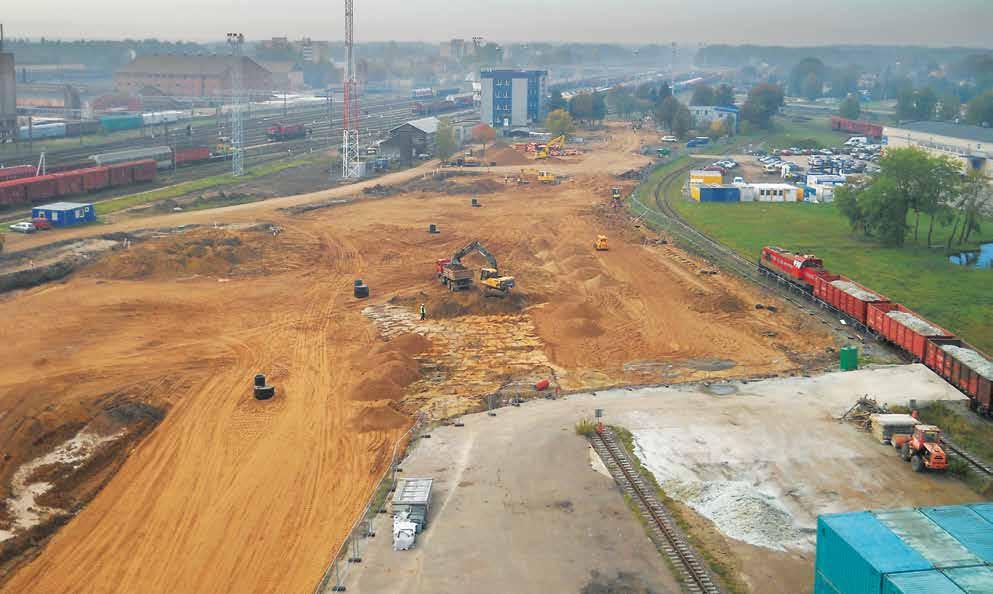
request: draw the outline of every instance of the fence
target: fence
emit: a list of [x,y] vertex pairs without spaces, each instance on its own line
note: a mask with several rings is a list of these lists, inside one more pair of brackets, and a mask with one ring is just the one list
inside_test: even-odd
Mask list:
[[428,424],[424,415],[419,415],[412,427],[397,439],[393,450],[390,464],[384,471],[365,506],[331,560],[320,581],[314,590],[314,594],[324,594],[328,592],[340,592],[345,590],[345,583],[352,567],[361,561],[361,556],[364,540],[375,535],[372,529],[372,520],[384,507],[389,494],[395,489],[396,479],[396,470],[399,464],[399,457],[403,455],[407,444],[413,441]]

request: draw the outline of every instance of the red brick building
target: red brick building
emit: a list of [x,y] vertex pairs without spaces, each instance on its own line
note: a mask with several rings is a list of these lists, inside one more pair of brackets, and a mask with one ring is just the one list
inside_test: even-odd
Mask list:
[[[115,86],[118,93],[137,94],[150,86],[167,95],[197,97],[229,94],[232,80],[232,70],[239,64],[235,56],[213,55],[201,56],[193,55],[151,55],[138,57],[115,73]],[[242,87],[248,90],[267,91],[273,88],[272,74],[249,57],[241,57]]]

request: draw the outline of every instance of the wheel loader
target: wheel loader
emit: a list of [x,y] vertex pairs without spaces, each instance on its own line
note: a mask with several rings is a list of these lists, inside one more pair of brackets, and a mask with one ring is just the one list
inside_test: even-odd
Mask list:
[[903,459],[910,462],[913,470],[918,473],[926,470],[939,471],[946,471],[948,463],[947,456],[941,445],[941,430],[936,425],[915,425],[913,435],[894,435],[891,439],[895,445],[900,445],[900,452]]

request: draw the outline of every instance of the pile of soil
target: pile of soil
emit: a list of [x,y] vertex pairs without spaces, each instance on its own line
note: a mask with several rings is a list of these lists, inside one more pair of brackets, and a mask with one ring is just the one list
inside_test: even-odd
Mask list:
[[362,401],[376,401],[383,400],[396,401],[402,398],[406,387],[420,378],[420,364],[414,357],[431,349],[431,342],[421,335],[410,333],[395,338],[372,349],[369,354],[369,370],[361,376],[352,392],[352,399]]
[[528,165],[532,161],[522,153],[504,142],[498,142],[487,148],[484,154],[480,158],[487,163],[494,162],[499,166]]
[[215,276],[236,276],[258,271],[262,254],[264,233],[260,230],[238,232],[225,229],[204,228],[191,232],[149,241],[126,249],[119,249],[87,269],[86,274],[94,277],[121,280],[132,280],[156,278],[171,278],[196,275]]
[[386,430],[402,427],[410,422],[407,416],[391,407],[386,405],[380,406],[372,406],[363,409],[353,417],[352,424],[353,428],[361,433]]
[[471,290],[454,293],[446,293],[443,299],[428,303],[428,318],[452,318],[469,315],[484,315],[517,314],[521,312],[532,303],[532,298],[524,293],[511,291],[507,296],[492,296],[484,295],[482,291],[477,288]]

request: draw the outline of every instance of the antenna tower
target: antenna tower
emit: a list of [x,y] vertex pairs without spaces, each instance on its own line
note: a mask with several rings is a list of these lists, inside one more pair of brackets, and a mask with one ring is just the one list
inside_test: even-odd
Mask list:
[[241,176],[244,172],[244,138],[242,72],[243,61],[242,56],[242,48],[244,41],[244,35],[240,33],[227,33],[227,41],[232,49],[232,53],[235,58],[233,67],[231,71],[232,100],[231,111],[231,138],[232,160],[232,172],[234,176]]
[[345,0],[345,28],[346,68],[344,84],[344,96],[342,158],[342,178],[359,178],[361,172],[359,158],[359,132],[358,128],[360,115],[358,100],[358,88],[356,77],[354,55],[353,24],[353,0]]

